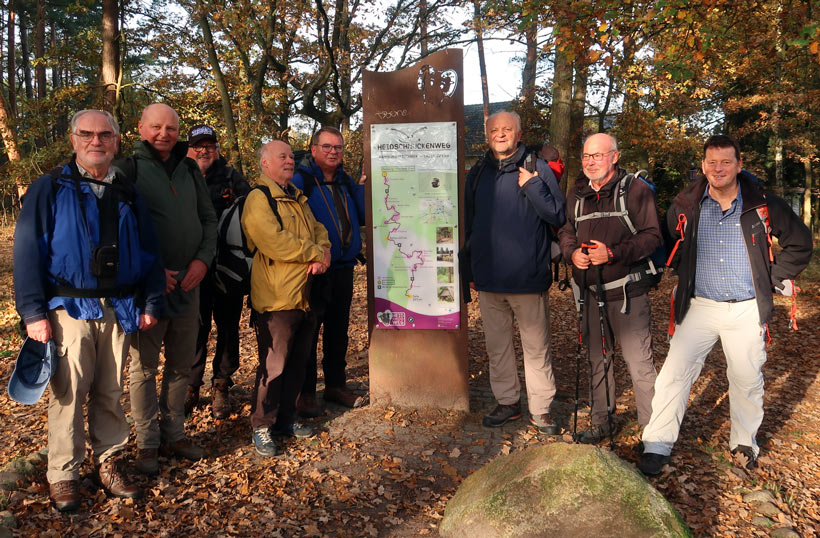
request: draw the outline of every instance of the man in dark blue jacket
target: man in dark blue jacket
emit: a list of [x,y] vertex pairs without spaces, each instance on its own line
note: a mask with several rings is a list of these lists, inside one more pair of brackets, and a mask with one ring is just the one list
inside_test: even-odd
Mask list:
[[[513,344],[513,318],[517,319],[522,343],[525,375],[531,422],[544,434],[555,435],[559,429],[548,412],[556,391],[549,350],[549,313],[548,290],[551,283],[550,258],[551,226],[561,227],[565,220],[565,199],[549,166],[534,155],[529,155],[521,140],[520,117],[513,112],[499,112],[489,117],[486,127],[487,140],[490,150],[482,160],[474,166],[467,178],[465,213],[465,253],[462,259],[465,280],[478,291],[490,368],[490,384],[499,405],[482,419],[485,427],[497,427],[521,417],[520,387]],[[535,159],[534,169],[529,163],[528,158]]]
[[324,325],[323,340],[323,367],[325,379],[324,399],[351,408],[364,405],[365,397],[354,394],[346,385],[346,357],[348,345],[349,312],[353,294],[353,270],[362,247],[360,229],[365,218],[363,175],[358,185],[344,170],[342,164],[344,141],[340,131],[332,127],[323,127],[314,134],[311,141],[311,155],[298,164],[292,183],[308,195],[309,206],[317,220],[326,227],[331,243],[331,265],[326,273],[314,276],[311,285],[310,308],[316,314],[318,321],[314,334],[312,355],[307,364],[305,379],[297,406],[299,413],[308,417],[320,415],[322,411],[316,400],[317,362],[317,347],[320,328]]
[[110,166],[119,144],[119,127],[109,113],[84,109],[71,119],[71,141],[76,155],[67,164],[36,180],[29,189],[15,230],[14,251],[14,280],[17,309],[26,326],[28,337],[44,343],[53,338],[58,352],[58,366],[50,381],[50,399],[48,409],[48,479],[51,498],[59,511],[75,510],[80,505],[79,474],[85,454],[84,403],[88,402],[88,425],[95,468],[95,478],[109,495],[131,498],[140,497],[141,490],[128,479],[117,459],[127,443],[130,429],[120,403],[123,387],[123,370],[132,334],[152,328],[163,312],[165,280],[148,208],[135,190],[132,180],[118,173]]

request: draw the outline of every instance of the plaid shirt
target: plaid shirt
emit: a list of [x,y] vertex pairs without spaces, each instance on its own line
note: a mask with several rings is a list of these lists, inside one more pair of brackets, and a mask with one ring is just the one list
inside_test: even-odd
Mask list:
[[701,199],[701,209],[698,225],[697,248],[697,262],[695,276],[695,296],[724,302],[748,300],[755,297],[751,268],[740,224],[740,218],[742,211],[742,196],[739,188],[736,198],[729,209],[724,212],[719,203],[708,195],[708,185]]

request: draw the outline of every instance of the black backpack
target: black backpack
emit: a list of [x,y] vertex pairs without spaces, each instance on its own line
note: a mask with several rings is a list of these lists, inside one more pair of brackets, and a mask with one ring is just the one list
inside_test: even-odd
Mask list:
[[[248,295],[250,291],[250,277],[252,263],[256,250],[252,251],[248,248],[247,240],[241,226],[241,217],[248,194],[238,197],[232,205],[224,211],[219,220],[217,228],[217,244],[213,275],[214,282],[218,289],[227,295]],[[264,186],[256,186],[251,191],[259,189],[266,195],[269,204],[281,228],[282,222],[276,201],[272,196],[268,187]]]

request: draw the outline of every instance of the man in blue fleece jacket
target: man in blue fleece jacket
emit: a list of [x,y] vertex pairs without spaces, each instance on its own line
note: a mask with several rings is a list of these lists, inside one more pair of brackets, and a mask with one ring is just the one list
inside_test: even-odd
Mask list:
[[[561,227],[565,220],[565,199],[549,166],[535,155],[529,155],[521,140],[520,116],[513,112],[499,112],[489,117],[486,127],[487,140],[490,150],[467,176],[465,214],[465,244],[462,260],[465,279],[478,291],[490,368],[490,384],[498,406],[482,419],[485,427],[497,427],[521,417],[519,381],[513,344],[513,317],[517,320],[521,337],[528,402],[532,422],[542,433],[553,435],[559,432],[549,410],[556,391],[549,350],[549,313],[548,290],[551,283],[550,256],[551,226]],[[527,159],[536,159],[533,167]]]

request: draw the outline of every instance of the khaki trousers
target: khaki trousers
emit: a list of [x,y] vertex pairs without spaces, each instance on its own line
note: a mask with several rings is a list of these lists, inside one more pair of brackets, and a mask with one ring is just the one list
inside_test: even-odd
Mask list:
[[57,367],[50,381],[50,393],[48,409],[48,458],[47,479],[49,483],[79,479],[79,469],[85,457],[85,431],[83,417],[83,404],[87,402],[88,426],[94,462],[96,464],[110,459],[122,450],[128,442],[129,429],[120,401],[123,390],[123,369],[128,350],[129,336],[124,333],[111,307],[103,306],[103,318],[96,320],[77,320],[70,317],[63,308],[50,311],[49,316],[54,340],[58,350]]
[[[181,315],[171,318],[161,318],[152,329],[137,333],[131,340],[130,386],[131,409],[134,420],[138,447],[142,449],[158,449],[161,442],[171,443],[185,438],[184,427],[185,416],[184,403],[190,371],[194,360],[199,323],[198,288],[195,299]],[[158,396],[156,379],[159,368],[159,354],[163,343],[165,360],[160,392]]]
[[505,294],[480,291],[479,298],[490,370],[490,385],[496,400],[501,404],[509,405],[520,402],[520,385],[513,342],[513,318],[517,320],[522,344],[524,368],[529,410],[534,415],[548,413],[556,391],[555,379],[552,371],[550,355],[549,300],[547,292],[526,294]]

